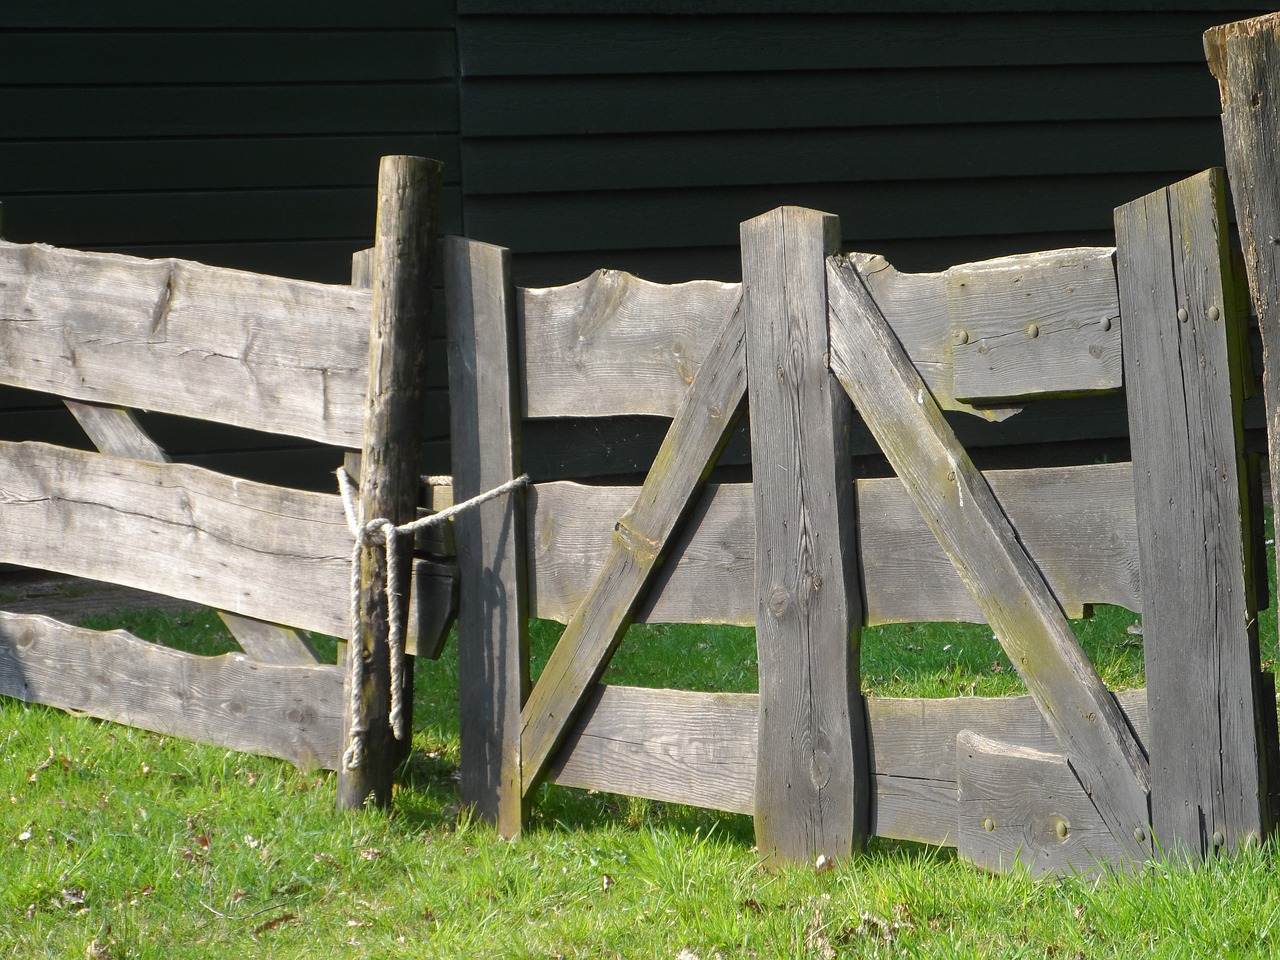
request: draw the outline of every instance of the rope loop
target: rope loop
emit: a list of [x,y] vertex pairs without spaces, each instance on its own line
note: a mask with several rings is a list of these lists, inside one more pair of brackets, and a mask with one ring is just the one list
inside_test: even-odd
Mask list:
[[362,523],[358,520],[357,487],[344,466],[336,470],[345,518],[354,541],[351,564],[349,621],[351,640],[351,714],[350,743],[341,760],[347,771],[357,770],[363,763],[367,727],[364,717],[364,684],[367,660],[360,634],[360,564],[363,550],[384,545],[386,563],[387,637],[391,675],[389,725],[397,741],[406,740],[403,699],[405,661],[398,542],[401,537],[411,537],[418,531],[444,522],[459,514],[528,484],[529,476],[523,475],[459,504],[399,526],[386,518],[375,518]]

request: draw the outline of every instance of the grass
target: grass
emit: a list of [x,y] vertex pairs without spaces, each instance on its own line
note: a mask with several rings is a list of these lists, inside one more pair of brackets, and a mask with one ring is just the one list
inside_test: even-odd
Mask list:
[[[17,957],[157,958],[214,957],[649,957],[709,960],[716,957],[1161,957],[1270,956],[1280,943],[1280,870],[1271,845],[1201,869],[1160,865],[1135,876],[1036,881],[1021,873],[990,877],[959,862],[950,851],[874,840],[868,854],[823,874],[806,865],[767,875],[757,864],[749,818],[550,786],[539,791],[528,836],[512,845],[471,819],[457,801],[456,669],[451,647],[443,660],[418,667],[413,756],[402,771],[394,815],[334,813],[334,776],[0,699],[0,948]],[[863,641],[863,682],[873,695],[949,696],[1021,693],[1020,683],[987,628],[948,625],[905,625],[868,630]],[[755,654],[751,630],[660,626],[632,629],[609,671],[609,682],[745,691],[755,687]],[[1141,647],[1126,630],[1135,618],[1124,610],[1100,609],[1093,620],[1075,624],[1083,644],[1113,688],[1142,683]],[[205,654],[235,649],[215,615],[203,612],[172,616],[142,612],[86,621],[96,628],[119,626]],[[532,630],[535,670],[545,661],[560,628],[538,622]],[[1261,635],[1276,637],[1274,614],[1267,615]]]

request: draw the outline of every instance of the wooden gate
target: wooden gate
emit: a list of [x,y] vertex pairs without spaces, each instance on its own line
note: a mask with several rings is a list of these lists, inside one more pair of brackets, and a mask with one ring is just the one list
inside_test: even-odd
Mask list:
[[[1259,668],[1256,629],[1256,514],[1243,452],[1240,404],[1252,382],[1227,238],[1223,174],[1213,170],[1116,210],[1118,248],[1050,252],[907,276],[873,255],[839,256],[836,217],[784,207],[742,225],[743,284],[656,285],[606,270],[568,288],[515,289],[506,250],[456,239],[446,251],[456,495],[465,497],[519,475],[522,419],[640,414],[669,417],[672,424],[642,487],[535,482],[527,498],[492,503],[458,521],[463,794],[511,836],[521,830],[531,789],[544,780],[755,814],[760,853],[769,861],[848,855],[870,834],[956,845],[971,861],[1001,869],[1020,859],[1038,872],[1147,860],[1159,846],[1203,854],[1258,840],[1270,829],[1269,782],[1276,772],[1274,689]],[[858,641],[862,625],[909,620],[987,621],[1025,682],[1029,698],[900,700],[861,696]],[[1126,389],[1134,462],[979,472],[954,434],[955,416],[1007,417],[1037,400]],[[759,695],[706,694],[599,686],[600,676],[631,621],[755,623],[759,656]],[[1148,689],[1113,695],[1083,653],[1067,622],[1098,602],[1143,612]],[[750,406],[752,483],[705,483],[735,420]],[[525,623],[530,614],[567,623],[561,642],[530,689]],[[849,442],[861,418],[898,478],[856,478]]]

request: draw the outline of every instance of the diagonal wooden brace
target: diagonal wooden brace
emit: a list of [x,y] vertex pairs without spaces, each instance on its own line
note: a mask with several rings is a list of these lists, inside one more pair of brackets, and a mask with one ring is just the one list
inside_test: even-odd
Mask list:
[[652,575],[718,457],[742,409],[746,387],[743,316],[740,298],[673,420],[634,506],[617,523],[608,555],[595,582],[571,618],[522,710],[522,784],[526,794],[540,781],[549,760],[571,726],[616,649]]
[[1074,771],[1122,850],[1137,861],[1150,857],[1148,762],[1112,697],[1080,647],[1063,612],[984,479],[962,447],[849,259],[834,257],[827,260],[830,313],[831,366],[976,601],[1054,733]]

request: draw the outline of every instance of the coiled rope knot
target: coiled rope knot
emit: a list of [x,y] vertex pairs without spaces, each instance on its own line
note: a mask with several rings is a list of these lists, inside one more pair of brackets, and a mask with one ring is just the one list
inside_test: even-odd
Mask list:
[[399,526],[386,518],[376,518],[363,522],[358,519],[357,485],[343,466],[336,471],[346,521],[354,540],[352,553],[349,621],[351,641],[351,715],[350,742],[342,760],[344,768],[349,771],[358,769],[363,762],[367,729],[364,706],[364,684],[367,661],[360,631],[360,564],[362,551],[383,544],[386,558],[387,637],[390,668],[390,706],[388,723],[396,740],[403,741],[406,737],[403,706],[404,662],[403,613],[397,540],[402,536],[413,536],[418,531],[444,522],[459,514],[528,484],[529,476],[523,475],[459,504]]

